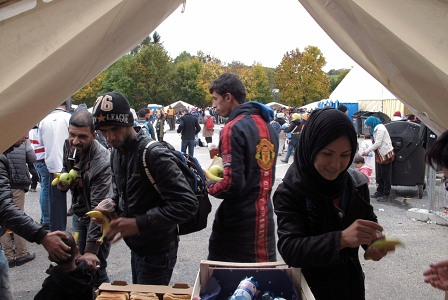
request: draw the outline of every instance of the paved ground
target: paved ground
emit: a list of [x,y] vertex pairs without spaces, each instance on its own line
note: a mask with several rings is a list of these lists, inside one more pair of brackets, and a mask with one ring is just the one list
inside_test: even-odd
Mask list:
[[[448,244],[448,227],[411,220],[406,217],[406,210],[413,207],[428,208],[429,202],[425,191],[423,199],[418,199],[416,187],[393,187],[393,199],[387,203],[379,203],[373,200],[372,204],[377,215],[380,223],[385,229],[385,233],[399,238],[406,244],[406,248],[399,248],[395,253],[388,256],[379,262],[366,261],[361,258],[366,278],[366,299],[393,299],[397,300],[422,299],[443,299],[443,292],[436,290],[424,283],[422,273],[430,263],[443,259],[448,258],[447,248]],[[214,211],[209,216],[209,227],[201,232],[181,237],[177,264],[171,282],[185,282],[193,285],[199,266],[200,260],[205,259],[207,255],[208,240],[214,215]],[[49,264],[46,253],[42,246],[28,243],[30,252],[36,252],[36,260],[22,266],[11,269],[10,274],[15,299],[32,299],[39,289],[46,276],[45,271]],[[108,271],[111,280],[125,280],[131,283],[130,266],[130,251],[122,241],[113,246],[110,254]],[[27,193],[25,211],[36,220],[40,219],[39,200],[39,193]],[[195,148],[195,155],[203,166],[207,167],[211,161],[209,157],[207,148]],[[289,165],[280,162],[281,156],[278,160],[275,187],[280,183]],[[173,131],[169,131],[166,136],[166,140],[173,144],[176,148],[180,150],[180,137]],[[213,211],[219,206],[220,200],[212,197]],[[403,201],[403,197],[411,197],[411,200]],[[69,227],[71,231],[71,216],[68,220]],[[213,140],[217,142],[218,138],[217,132]]]

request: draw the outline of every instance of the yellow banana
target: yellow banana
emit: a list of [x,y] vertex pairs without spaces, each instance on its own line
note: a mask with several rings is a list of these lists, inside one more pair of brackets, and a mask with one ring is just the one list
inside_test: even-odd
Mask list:
[[382,249],[387,249],[387,250],[391,249],[395,249],[396,246],[400,246],[404,247],[404,244],[398,239],[394,237],[385,237],[387,238],[377,240],[373,242],[370,246],[371,247],[375,247],[381,250]]
[[54,178],[51,184],[52,186],[56,186],[58,184],[59,180],[59,178],[57,177],[55,178]]
[[103,213],[99,211],[94,210],[86,213],[86,215],[90,217],[91,218],[102,218],[104,222],[101,224],[102,236],[96,241],[101,245],[102,245],[109,229],[110,225],[110,221]]
[[62,173],[55,173],[55,178],[60,178],[61,174]]
[[79,232],[74,232],[73,236],[74,238],[75,243],[77,243],[79,236]]
[[212,174],[209,170],[205,169],[203,169],[204,172],[207,179],[211,181],[217,182],[223,179],[224,178],[221,178]]

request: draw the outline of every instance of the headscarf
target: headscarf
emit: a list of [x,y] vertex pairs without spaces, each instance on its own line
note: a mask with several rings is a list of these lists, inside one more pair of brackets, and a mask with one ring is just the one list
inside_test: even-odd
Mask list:
[[349,176],[347,170],[351,164],[349,162],[344,171],[334,180],[330,181],[323,178],[319,173],[314,166],[314,160],[317,154],[326,146],[335,140],[342,136],[348,136],[351,146],[351,157],[350,162],[352,161],[356,152],[357,142],[356,132],[352,123],[348,117],[343,113],[333,108],[316,109],[311,113],[305,126],[301,133],[299,142],[294,155],[294,162],[288,170],[283,182],[300,195],[309,198],[317,200],[332,200],[342,195],[343,192],[347,185]]
[[382,124],[382,121],[378,118],[374,116],[370,116],[366,119],[365,124],[367,126],[371,126],[371,128],[369,132],[372,137],[373,135],[374,130],[377,125]]

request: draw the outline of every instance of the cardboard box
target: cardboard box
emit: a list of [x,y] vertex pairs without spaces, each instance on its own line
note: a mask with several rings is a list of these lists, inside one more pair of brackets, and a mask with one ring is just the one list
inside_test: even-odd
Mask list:
[[133,291],[142,292],[151,292],[156,293],[159,297],[159,299],[162,299],[163,295],[167,293],[177,294],[184,295],[192,295],[193,290],[194,289],[187,284],[181,283],[177,283],[172,286],[152,285],[129,284],[125,281],[115,281],[111,283],[102,283],[96,292],[96,297],[103,291],[124,291],[129,293]]
[[221,292],[218,300],[222,297],[223,299],[229,297],[237,287],[239,282],[246,277],[253,276],[255,281],[259,284],[258,289],[262,291],[268,290],[286,299],[291,299],[291,293],[297,294],[298,299],[307,300],[315,300],[315,299],[306,281],[299,268],[288,268],[284,262],[252,263],[234,263],[202,260],[200,264],[200,268],[193,289],[192,298],[199,295],[206,285],[210,277],[214,276],[218,280],[221,287]]

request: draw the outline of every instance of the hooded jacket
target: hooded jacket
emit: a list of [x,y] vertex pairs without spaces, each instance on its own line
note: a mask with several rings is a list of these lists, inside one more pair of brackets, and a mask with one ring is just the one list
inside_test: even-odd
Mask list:
[[275,235],[272,204],[270,196],[275,177],[276,156],[278,152],[278,135],[269,123],[273,118],[273,111],[264,105],[254,102],[247,102],[234,109],[230,114],[227,122],[220,134],[219,153],[224,165],[224,175],[223,180],[209,185],[210,194],[223,200],[216,213],[209,245],[209,259],[216,260],[238,262],[263,262],[276,260],[275,247]]
[[66,272],[61,270],[59,266],[51,267],[46,271],[50,276],[45,279],[42,285],[42,289],[35,296],[34,300],[54,300],[58,299],[69,300],[91,300],[95,299],[94,287],[95,281],[95,277],[91,274],[89,272],[88,266],[86,261],[80,260],[76,268],[73,270]]
[[142,153],[147,143],[152,140],[140,129],[135,137],[125,142],[123,148],[111,150],[111,167],[115,185],[113,199],[118,205],[118,213],[123,217],[136,218],[139,234],[124,239],[129,248],[141,256],[148,255],[152,253],[160,253],[167,250],[176,243],[178,238],[177,225],[188,220],[198,211],[198,201],[185,177],[177,165],[178,161],[168,148],[160,147],[155,147],[147,153],[146,160],[149,165],[149,170],[164,197],[164,201],[148,179],[143,167]]
[[31,181],[28,166],[27,164],[33,164],[36,160],[36,156],[29,140],[27,138],[24,143],[17,147],[12,148],[12,151],[7,154],[11,172],[11,179],[10,183],[11,185],[11,189],[20,189],[28,191]]

